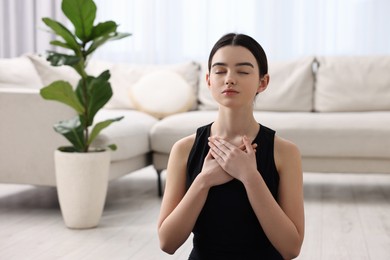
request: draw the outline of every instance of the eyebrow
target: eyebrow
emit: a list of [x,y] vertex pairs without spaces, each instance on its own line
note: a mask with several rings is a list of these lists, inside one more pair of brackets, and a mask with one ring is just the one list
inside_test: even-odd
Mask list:
[[[248,62],[240,62],[242,63],[238,63],[234,66],[248,66],[254,68],[254,65],[252,63]],[[225,63],[219,62],[217,62],[213,64],[212,67],[219,66],[227,66],[227,64]]]

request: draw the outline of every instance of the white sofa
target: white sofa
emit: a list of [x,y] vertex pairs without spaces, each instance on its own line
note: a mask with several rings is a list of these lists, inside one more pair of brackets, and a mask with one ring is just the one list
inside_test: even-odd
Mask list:
[[[270,62],[269,71],[271,79],[268,89],[257,97],[255,104],[255,117],[263,124],[276,130],[278,134],[296,143],[301,150],[304,171],[319,172],[390,173],[390,57],[385,56],[369,57],[307,57],[287,62]],[[216,117],[217,105],[212,99],[205,83],[206,64],[193,62],[173,65],[153,65],[147,66],[101,62],[92,62],[88,68],[91,74],[95,74],[107,68],[111,70],[114,95],[99,117],[125,115],[125,119],[104,130],[99,142],[115,142],[119,148],[112,156],[111,180],[152,163],[157,170],[160,184],[160,172],[166,168],[171,146],[180,138],[195,132],[198,126],[212,122]],[[41,185],[56,185],[53,170],[52,151],[64,140],[50,128],[54,122],[67,116],[69,112],[61,105],[42,100],[37,93],[39,88],[58,78],[65,78],[72,82],[77,80],[75,72],[66,67],[52,68],[41,58],[33,54],[7,60],[0,60],[0,147],[2,155],[0,159],[0,182],[25,183]],[[162,71],[172,71],[184,79],[188,86],[164,73],[155,74]],[[13,75],[4,71],[14,61]]]
[[[68,68],[64,67],[52,69],[45,61],[36,56],[15,58],[0,60],[0,148],[1,152],[0,161],[0,183],[30,184],[48,186],[56,186],[54,170],[54,150],[60,146],[69,144],[65,138],[54,132],[52,125],[60,120],[68,119],[75,115],[71,109],[62,104],[52,101],[45,101],[39,94],[39,89],[53,80],[64,77],[72,81],[77,79],[75,73]],[[117,151],[113,152],[109,180],[117,178],[151,164],[149,133],[152,126],[156,123],[157,119],[149,115],[135,110],[121,109],[112,110],[104,109],[96,115],[96,120],[100,121],[105,118],[113,118],[119,116],[125,116],[122,120],[105,129],[97,139],[95,145],[116,143],[118,147]],[[39,65],[48,66],[46,71],[45,66],[39,69]]]
[[[271,80],[268,89],[257,98],[255,105],[255,116],[259,122],[276,130],[279,135],[296,143],[301,151],[304,171],[308,172],[367,173],[390,173],[390,56],[378,56],[374,57],[308,57],[288,62],[270,62],[269,71]],[[157,122],[151,129],[151,146],[153,153],[153,164],[158,171],[165,169],[171,147],[175,141],[184,136],[193,133],[198,126],[212,122],[215,118],[217,106],[211,97],[204,80],[199,83],[198,97],[200,102],[198,110],[169,116]],[[207,71],[204,63],[202,75]]]

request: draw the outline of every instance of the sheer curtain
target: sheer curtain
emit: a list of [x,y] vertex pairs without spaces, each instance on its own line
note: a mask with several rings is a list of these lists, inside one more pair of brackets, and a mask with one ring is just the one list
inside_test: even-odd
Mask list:
[[205,60],[212,45],[222,35],[230,31],[246,33],[254,37],[262,44],[270,59],[277,60],[291,59],[307,55],[369,55],[390,54],[390,33],[388,33],[390,1],[382,0],[116,0],[114,4],[105,0],[96,0],[100,8],[98,12],[99,17],[106,19],[114,18],[120,25],[120,30],[131,32],[133,36],[113,46],[109,46],[96,55],[102,58],[112,60],[141,63],[172,63],[190,59]]
[[[286,60],[308,55],[369,55],[390,54],[390,34],[387,29],[390,24],[390,17],[387,13],[390,9],[390,1],[384,0],[116,0],[112,1],[102,0],[95,0],[98,7],[97,14],[97,21],[113,20],[120,24],[119,31],[133,33],[131,37],[109,43],[96,53],[94,57],[110,61],[138,63],[173,63],[191,60],[205,60],[213,44],[219,37],[228,32],[240,32],[249,34],[260,42],[266,51],[270,60]],[[49,48],[48,41],[49,34],[38,29],[41,17],[48,16],[63,19],[60,14],[60,0],[0,0],[0,57],[15,56],[25,52],[42,52]]]
[[42,17],[49,17],[63,22],[65,21],[64,16],[60,13],[61,0],[0,0],[0,58],[16,57],[25,53],[43,53],[50,48],[49,41],[53,39],[53,36],[46,31],[46,27],[41,20]]

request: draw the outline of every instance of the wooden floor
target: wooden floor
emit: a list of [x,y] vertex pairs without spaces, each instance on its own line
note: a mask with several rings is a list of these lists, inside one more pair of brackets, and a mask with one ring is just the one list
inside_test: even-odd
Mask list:
[[[0,259],[26,259],[114,259],[157,260],[172,259],[186,259],[191,248],[191,239],[173,256],[166,255],[159,250],[156,229],[156,223],[161,201],[157,196],[155,172],[149,167],[110,183],[106,205],[99,227],[88,230],[70,230],[64,226],[61,216],[55,188],[51,188],[20,185],[0,184]],[[324,259],[334,260],[343,259],[362,259],[383,260],[390,259],[390,175],[368,174],[326,174],[304,173],[306,229],[305,241],[299,259],[319,260]]]

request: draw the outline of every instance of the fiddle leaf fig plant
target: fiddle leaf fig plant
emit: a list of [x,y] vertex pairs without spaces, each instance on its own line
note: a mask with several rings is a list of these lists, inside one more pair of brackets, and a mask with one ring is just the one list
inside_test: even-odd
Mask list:
[[[48,52],[47,60],[54,66],[66,65],[71,67],[81,76],[77,86],[72,86],[69,82],[61,80],[53,82],[40,90],[40,94],[44,99],[57,101],[69,106],[77,112],[77,116],[71,119],[61,121],[54,125],[54,130],[65,137],[73,146],[59,147],[60,150],[71,152],[90,152],[90,146],[94,140],[104,128],[108,127],[113,122],[121,120],[123,117],[110,119],[94,124],[94,118],[96,114],[109,100],[112,96],[112,89],[109,82],[110,76],[109,70],[102,72],[99,76],[95,77],[87,74],[86,69],[88,60],[92,53],[108,41],[121,39],[132,34],[116,32],[118,25],[112,21],[107,21],[94,25],[97,8],[93,0],[62,0],[62,11],[74,26],[74,33],[64,25],[59,22],[49,18],[42,18],[43,21],[59,39],[50,42],[51,45],[58,46],[68,50],[66,53],[60,53],[53,51]],[[107,147],[115,151],[116,146],[113,144]]]

